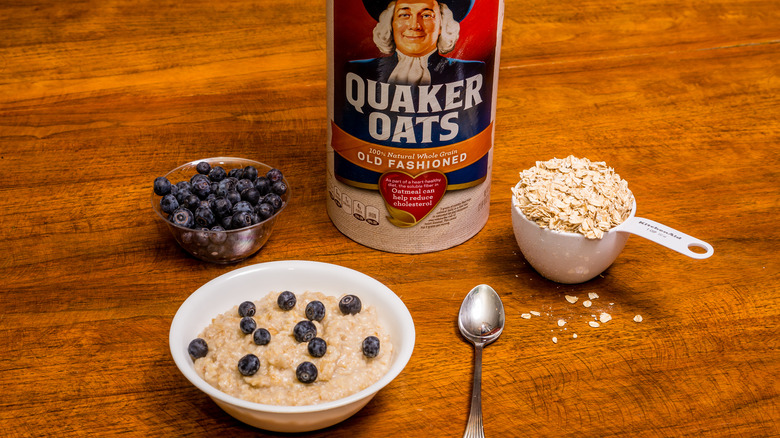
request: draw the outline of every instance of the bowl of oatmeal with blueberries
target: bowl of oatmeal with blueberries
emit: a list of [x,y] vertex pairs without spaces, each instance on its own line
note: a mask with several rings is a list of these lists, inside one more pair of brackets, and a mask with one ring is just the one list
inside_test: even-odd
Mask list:
[[169,342],[174,361],[186,378],[229,414],[241,421],[262,429],[280,432],[303,432],[327,427],[344,420],[361,409],[384,387],[400,374],[411,356],[415,339],[414,324],[407,308],[396,294],[375,279],[351,269],[330,264],[304,261],[280,261],[247,266],[218,277],[199,288],[181,305],[172,322]]

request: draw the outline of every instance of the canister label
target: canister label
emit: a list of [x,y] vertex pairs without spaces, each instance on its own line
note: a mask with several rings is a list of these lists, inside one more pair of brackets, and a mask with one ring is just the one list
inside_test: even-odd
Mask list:
[[[493,142],[497,77],[503,5],[500,0],[330,0],[328,4],[328,104],[329,116],[328,161],[329,215],[339,230],[360,243],[382,250],[411,253],[435,251],[459,244],[477,233],[487,220]],[[378,214],[367,216],[369,210]]]

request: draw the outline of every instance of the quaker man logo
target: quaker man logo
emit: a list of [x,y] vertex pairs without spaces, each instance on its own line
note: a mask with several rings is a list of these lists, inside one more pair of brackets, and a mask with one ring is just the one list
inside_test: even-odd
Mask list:
[[[446,75],[445,71],[458,64],[459,60],[441,57],[454,49],[459,37],[460,23],[471,10],[474,0],[401,0],[388,2],[384,0],[362,0],[369,14],[378,22],[373,31],[373,40],[380,52],[389,56],[376,59],[381,82],[421,85],[432,84],[432,72]],[[449,82],[440,80],[435,83]]]

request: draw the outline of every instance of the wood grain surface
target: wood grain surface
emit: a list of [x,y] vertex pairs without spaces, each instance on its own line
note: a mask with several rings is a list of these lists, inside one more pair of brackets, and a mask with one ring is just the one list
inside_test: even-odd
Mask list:
[[[507,310],[507,327],[499,340],[484,350],[482,391],[485,431],[489,437],[532,436],[613,437],[780,436],[780,215],[780,9],[774,0],[507,1],[501,57],[490,219],[482,232],[460,246],[432,254],[406,255],[385,253],[358,245],[335,230],[325,211],[326,71],[325,2],[281,1],[39,1],[0,1],[0,234],[2,238],[0,308],[0,386],[0,436],[274,436],[235,421],[179,374],[168,349],[168,329],[178,306],[200,285],[235,268],[272,260],[301,259],[334,263],[364,272],[389,286],[404,300],[417,325],[415,352],[403,373],[352,418],[310,437],[461,436],[466,424],[471,389],[472,347],[458,333],[456,315],[462,299],[471,287],[486,282],[500,292]],[[692,260],[634,235],[612,267],[591,282],[566,286],[543,279],[526,263],[511,234],[510,191],[521,171],[539,161],[570,154],[606,162],[627,180],[638,201],[638,213],[711,243],[716,253],[705,261]],[[295,196],[267,245],[251,259],[228,267],[200,262],[180,251],[153,214],[148,201],[153,179],[182,163],[210,156],[242,156],[284,168]],[[614,320],[595,329],[586,324],[598,312],[610,312]],[[590,309],[580,305],[590,292],[598,294]],[[579,296],[578,304],[567,303],[564,295]],[[528,320],[520,316],[533,310],[541,313]]]

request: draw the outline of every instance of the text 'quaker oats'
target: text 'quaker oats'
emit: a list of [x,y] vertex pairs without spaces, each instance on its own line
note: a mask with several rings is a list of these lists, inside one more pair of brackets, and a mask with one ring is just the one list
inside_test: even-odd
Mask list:
[[601,239],[605,232],[625,221],[631,213],[634,197],[627,184],[614,170],[603,162],[593,162],[587,159],[570,156],[563,159],[554,158],[550,160],[537,162],[535,166],[520,173],[520,180],[512,190],[514,197],[514,203],[529,220],[533,221],[541,227],[557,231],[579,233],[590,239]]

